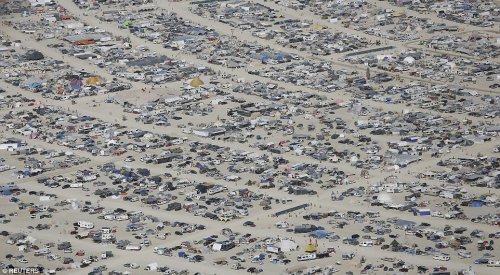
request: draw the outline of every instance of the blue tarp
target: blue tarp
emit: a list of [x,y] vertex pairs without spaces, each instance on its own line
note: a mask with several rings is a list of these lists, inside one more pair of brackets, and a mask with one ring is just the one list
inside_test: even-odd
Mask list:
[[6,185],[8,186],[2,186],[0,187],[1,193],[1,194],[5,196],[9,196],[12,195],[14,186]]
[[471,207],[481,207],[483,206],[483,202],[479,200],[473,200],[471,204]]

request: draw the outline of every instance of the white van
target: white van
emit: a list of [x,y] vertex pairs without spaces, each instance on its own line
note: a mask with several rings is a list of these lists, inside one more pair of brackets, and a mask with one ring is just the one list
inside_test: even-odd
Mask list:
[[71,183],[70,186],[70,188],[82,188],[83,186],[83,184],[81,183]]

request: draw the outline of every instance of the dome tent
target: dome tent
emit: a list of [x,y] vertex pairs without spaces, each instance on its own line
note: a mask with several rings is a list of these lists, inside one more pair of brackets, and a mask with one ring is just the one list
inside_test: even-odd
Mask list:
[[193,78],[190,83],[190,86],[196,88],[203,85],[204,83],[199,77],[198,75],[197,77]]

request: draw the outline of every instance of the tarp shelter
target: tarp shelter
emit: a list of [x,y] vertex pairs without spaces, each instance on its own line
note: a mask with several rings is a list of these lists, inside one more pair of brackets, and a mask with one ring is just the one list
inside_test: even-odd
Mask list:
[[70,81],[70,85],[73,90],[81,90],[81,86],[83,86],[83,82],[79,79],[73,79]]
[[424,216],[429,215],[431,214],[431,210],[429,209],[418,209],[418,212],[420,216]]
[[288,269],[287,270],[288,273],[297,273],[302,271],[306,269],[308,267],[304,265],[300,265],[302,266],[296,266],[292,268]]
[[311,231],[310,235],[315,237],[316,238],[321,239],[326,237],[327,233],[325,230],[317,230],[312,232]]
[[122,23],[122,26],[128,28],[129,26],[132,22],[129,20],[125,21]]
[[0,187],[1,193],[1,194],[5,196],[9,196],[12,195],[14,186],[10,185],[5,185],[7,186],[2,186]]
[[473,200],[471,203],[471,207],[482,207],[483,205],[483,201],[479,200]]
[[169,61],[169,60],[166,56],[162,55],[163,56],[151,56],[145,57],[135,60],[129,61],[127,64],[127,66],[131,67],[138,66],[136,67],[152,66],[160,63],[164,63]]
[[282,240],[278,245],[278,246],[282,252],[288,252],[297,250],[298,246],[296,243],[290,240]]
[[400,245],[400,243],[394,239],[391,243],[390,245],[393,247],[399,247]]
[[42,87],[42,80],[35,77],[33,77],[26,79],[23,83],[23,85],[27,87],[34,88]]
[[40,202],[45,202],[50,201],[50,196],[40,196],[39,199]]
[[237,62],[233,60],[229,60],[227,63],[227,67],[230,68],[238,68],[242,66]]
[[35,50],[31,50],[27,52],[26,53],[24,56],[25,59],[28,60],[32,61],[36,60],[40,60],[44,59],[44,55],[40,52]]

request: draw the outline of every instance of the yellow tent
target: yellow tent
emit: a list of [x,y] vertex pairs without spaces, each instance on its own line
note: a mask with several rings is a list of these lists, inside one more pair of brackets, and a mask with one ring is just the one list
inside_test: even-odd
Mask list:
[[315,30],[320,30],[324,29],[324,27],[318,24],[316,24],[311,27]]
[[85,83],[88,85],[95,85],[101,82],[101,78],[97,76],[92,76],[90,77],[89,77],[85,79]]
[[190,83],[190,86],[195,87],[195,88],[200,86],[204,84],[204,83],[199,77],[198,75],[197,77],[193,78]]
[[406,15],[406,13],[402,11],[396,11],[398,12],[393,12],[392,16],[395,17],[407,16]]
[[312,245],[313,244],[309,244],[304,247],[304,251],[310,253],[315,252],[317,250],[316,246]]

